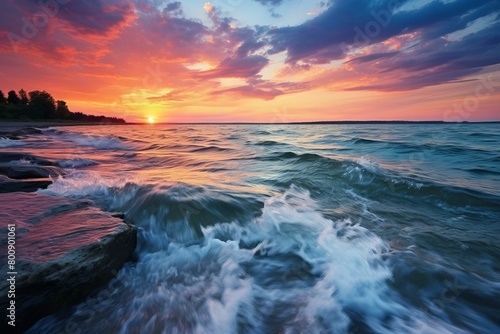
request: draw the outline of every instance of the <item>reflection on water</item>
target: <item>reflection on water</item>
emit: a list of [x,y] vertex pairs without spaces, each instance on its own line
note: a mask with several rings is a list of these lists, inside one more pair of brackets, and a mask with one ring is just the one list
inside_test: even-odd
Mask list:
[[500,138],[496,124],[430,125],[159,125],[145,126],[67,127],[47,130],[16,145],[15,150],[35,153],[56,161],[69,173],[41,193],[68,197],[89,198],[106,210],[121,211],[139,228],[139,241],[132,260],[118,273],[117,277],[88,301],[42,320],[31,329],[32,333],[61,331],[73,322],[81,332],[194,333],[292,333],[299,332],[322,333],[492,333],[500,331],[500,250],[496,244],[500,229]]

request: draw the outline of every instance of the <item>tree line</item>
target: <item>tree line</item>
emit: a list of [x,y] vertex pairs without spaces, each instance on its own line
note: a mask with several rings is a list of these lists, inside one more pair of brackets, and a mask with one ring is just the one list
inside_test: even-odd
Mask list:
[[17,92],[14,90],[9,91],[6,97],[2,90],[0,90],[0,119],[19,120],[60,120],[84,122],[119,123],[125,123],[124,119],[113,117],[87,115],[80,112],[71,112],[65,101],[61,100],[55,100],[48,92],[36,90],[28,93],[22,88]]

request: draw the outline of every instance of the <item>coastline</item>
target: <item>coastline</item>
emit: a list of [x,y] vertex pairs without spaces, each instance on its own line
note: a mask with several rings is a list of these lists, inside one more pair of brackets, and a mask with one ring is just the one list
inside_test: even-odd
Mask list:
[[[176,329],[176,318],[193,325],[183,332],[194,331],[198,319],[206,315],[200,307],[208,307],[223,294],[237,295],[239,304],[252,305],[248,317],[270,333],[288,324],[268,310],[269,317],[261,316],[262,302],[291,314],[302,310],[302,304],[295,304],[295,296],[303,295],[311,301],[311,318],[321,316],[314,307],[318,302],[327,307],[327,312],[345,318],[354,329],[384,320],[386,315],[445,326],[464,332],[469,328],[480,328],[498,308],[498,290],[489,282],[498,259],[495,234],[490,231],[498,214],[498,139],[495,126],[328,126],[162,126],[138,125],[133,127],[95,127],[59,128],[55,131],[33,128],[17,130],[24,146],[5,140],[4,157],[6,173],[12,176],[30,175],[38,177],[20,184],[7,179],[9,189],[33,190],[34,194],[4,194],[4,210],[17,225],[18,257],[41,254],[23,246],[22,235],[31,220],[23,216],[48,217],[35,227],[58,232],[70,222],[86,221],[89,232],[101,230],[90,202],[97,204],[103,212],[98,216],[110,223],[119,222],[106,216],[119,212],[120,218],[134,226],[138,243],[124,265],[84,277],[62,259],[55,264],[62,270],[49,275],[65,282],[68,276],[85,279],[108,274],[109,281],[75,289],[57,288],[64,296],[44,287],[44,296],[58,296],[42,308],[49,316],[32,313],[24,307],[34,295],[22,283],[21,273],[29,273],[36,284],[48,275],[40,272],[53,264],[48,261],[41,267],[19,267],[16,283],[16,324],[30,324],[36,320],[29,332],[64,332],[67,326],[76,326],[83,332],[115,332],[124,328],[135,331],[156,316],[158,328]],[[378,313],[365,312],[365,303],[350,306],[344,301],[366,288],[386,311],[381,319]],[[116,245],[121,237],[104,250],[94,252],[104,266],[133,248],[131,242]],[[432,313],[432,307],[450,308],[452,316],[462,316],[474,308],[474,322],[457,324]],[[324,293],[323,277],[333,277],[329,284],[337,286],[346,299]],[[457,276],[454,290],[445,284]],[[405,332],[404,328],[393,325],[391,332]],[[439,299],[441,291],[456,299]],[[346,281],[345,277],[364,277],[368,279]],[[65,175],[61,178],[55,176],[40,178],[49,173]],[[55,183],[48,191],[36,191],[45,186]],[[353,316],[345,311],[351,308],[360,314]],[[269,288],[276,292],[276,298],[269,298]],[[26,235],[25,246],[36,236]],[[49,242],[62,244],[51,235]],[[61,212],[65,207],[82,209]],[[427,278],[424,282],[415,280],[414,276]],[[76,250],[71,256],[87,255]],[[91,218],[81,218],[84,212],[91,214]],[[412,287],[419,283],[419,295]],[[236,313],[230,321],[239,321]],[[66,295],[76,297],[71,303]],[[44,202],[51,205],[42,211]],[[30,313],[30,320],[21,315]],[[464,228],[471,237],[463,235]]]
[[128,123],[123,124],[107,123],[83,122],[66,122],[44,121],[0,121],[0,132],[6,132],[19,130],[27,128],[43,128],[59,126],[87,126],[110,125],[127,125]]
[[[0,230],[9,232],[9,237],[14,241],[0,245],[2,262],[0,269],[9,274],[9,278],[0,284],[0,305],[4,310],[8,310],[7,322],[3,322],[0,326],[4,332],[20,333],[27,330],[42,318],[66,307],[76,305],[90,296],[95,290],[106,286],[129,259],[136,248],[137,238],[136,228],[128,221],[122,213],[104,211],[91,201],[84,199],[73,199],[37,193],[38,190],[45,189],[58,177],[66,174],[65,170],[54,161],[38,155],[36,150],[26,151],[13,148],[0,146],[0,215],[3,219],[0,225]],[[4,138],[11,141],[20,140],[41,133],[40,128],[55,126],[88,125],[100,125],[96,123],[18,122],[0,122],[0,140]],[[46,231],[58,231],[50,234]]]

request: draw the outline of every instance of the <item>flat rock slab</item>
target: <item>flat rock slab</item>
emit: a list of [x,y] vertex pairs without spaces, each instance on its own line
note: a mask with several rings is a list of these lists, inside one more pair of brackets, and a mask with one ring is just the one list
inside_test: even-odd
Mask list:
[[40,189],[44,189],[48,187],[52,183],[51,179],[47,178],[28,179],[22,180],[17,179],[17,180],[9,178],[0,174],[0,193],[19,192],[34,192]]
[[[14,192],[0,195],[0,231],[2,235],[0,247],[1,270],[5,273],[9,272],[7,265],[8,244],[7,246],[8,224],[15,224],[16,270],[16,331],[26,330],[40,318],[77,302],[101,285],[111,279],[127,260],[136,248],[136,231],[122,220],[93,206],[91,201],[69,199],[38,194]],[[0,285],[0,308],[5,310],[11,301],[7,298],[9,287],[7,280],[1,280]],[[5,321],[1,325],[7,325]]]
[[47,166],[54,165],[54,163],[44,158],[29,154],[25,153],[13,152],[0,152],[0,163],[10,163],[14,161],[17,161],[22,160],[27,161],[33,164]]
[[52,166],[36,166],[28,164],[26,165],[17,165],[2,163],[0,163],[0,173],[12,179],[19,179],[42,178],[47,178],[51,176],[54,177],[65,174],[64,170],[58,167]]

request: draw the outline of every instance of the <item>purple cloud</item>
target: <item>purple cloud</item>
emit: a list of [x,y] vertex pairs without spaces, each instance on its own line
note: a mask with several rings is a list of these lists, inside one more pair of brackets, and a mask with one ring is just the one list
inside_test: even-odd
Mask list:
[[219,78],[248,78],[256,75],[270,62],[266,57],[258,55],[251,56],[240,58],[236,57],[224,59],[215,69],[199,72],[197,76],[208,79]]

